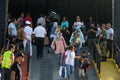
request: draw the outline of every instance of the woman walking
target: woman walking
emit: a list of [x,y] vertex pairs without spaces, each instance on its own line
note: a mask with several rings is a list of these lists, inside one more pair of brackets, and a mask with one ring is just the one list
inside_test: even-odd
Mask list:
[[51,45],[51,46],[53,50],[55,45],[56,47],[56,52],[55,50],[56,54],[60,55],[59,56],[59,63],[57,64],[61,65],[63,61],[63,54],[65,51],[66,46],[67,46],[65,41],[63,37],[61,32],[58,32],[53,41]]

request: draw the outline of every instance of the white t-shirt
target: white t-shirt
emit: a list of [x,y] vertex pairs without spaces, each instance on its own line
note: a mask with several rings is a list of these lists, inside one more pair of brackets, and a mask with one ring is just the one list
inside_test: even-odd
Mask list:
[[44,38],[47,33],[46,32],[45,28],[41,26],[37,26],[34,30],[35,37],[39,37]]
[[[8,33],[9,33],[9,35],[12,35],[12,36],[17,36],[17,30],[16,30],[16,27],[14,23],[11,23],[8,25]],[[11,31],[11,32],[10,32]],[[11,34],[10,34],[11,33]]]
[[68,51],[66,51],[65,55],[67,56],[65,62],[65,64],[73,65],[74,67],[74,62],[75,54],[74,50],[72,53],[69,49]]
[[79,27],[79,28],[83,25],[85,24],[82,22],[74,22],[74,24],[72,25]]
[[111,28],[110,27],[107,31],[107,35],[106,38],[109,39],[110,39],[110,35],[113,34],[114,36],[114,30]]
[[100,27],[97,28],[97,32],[96,36],[98,37],[101,33],[101,31],[102,31]]

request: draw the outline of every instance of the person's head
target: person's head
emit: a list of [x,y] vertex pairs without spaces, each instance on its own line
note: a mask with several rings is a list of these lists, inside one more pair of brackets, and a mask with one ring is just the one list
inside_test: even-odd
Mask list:
[[78,38],[79,37],[79,33],[75,33],[75,37]]
[[20,17],[17,18],[17,23],[19,24],[22,20],[22,18]]
[[11,19],[12,23],[17,24],[17,20],[14,18]]
[[66,30],[66,25],[63,25],[63,30]]
[[79,21],[81,20],[79,16],[77,16],[76,19],[77,22],[81,22]]
[[14,52],[15,50],[15,45],[14,44],[10,44],[9,49],[10,51]]
[[65,15],[63,18],[63,21],[66,21],[67,19],[67,17]]
[[60,32],[58,32],[57,35],[57,37],[61,38],[62,37],[62,33]]
[[106,24],[102,24],[101,26],[102,30],[106,28]]
[[22,53],[18,53],[16,56],[15,60],[16,60],[20,65],[24,56]]
[[100,24],[97,24],[97,27],[100,27]]
[[87,58],[87,55],[85,51],[83,51],[82,54],[82,58]]
[[90,16],[89,19],[91,22],[93,20],[92,16]]
[[74,46],[70,46],[69,48],[72,52],[73,50],[74,52],[75,48]]
[[106,27],[107,29],[111,28],[111,23],[107,23]]
[[24,13],[23,11],[20,15],[20,17],[24,18]]
[[80,58],[80,62],[82,62],[83,64],[84,60],[83,58],[82,58]]
[[31,22],[29,21],[27,21],[25,22],[26,26],[30,26],[31,24]]

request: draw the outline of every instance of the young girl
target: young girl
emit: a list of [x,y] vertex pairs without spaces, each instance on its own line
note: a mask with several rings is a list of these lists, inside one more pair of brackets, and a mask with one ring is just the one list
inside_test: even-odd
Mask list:
[[67,72],[68,80],[70,80],[71,76],[71,75],[74,71],[74,59],[76,58],[80,58],[80,56],[75,56],[74,46],[70,46],[69,48],[70,49],[66,51],[65,56],[65,61]]

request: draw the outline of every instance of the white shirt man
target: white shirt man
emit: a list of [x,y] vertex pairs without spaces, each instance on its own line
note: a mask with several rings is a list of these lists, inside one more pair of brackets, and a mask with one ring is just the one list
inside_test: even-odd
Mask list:
[[11,22],[8,26],[8,34],[12,36],[17,36],[17,30],[14,22]]
[[109,23],[107,23],[107,34],[106,39],[107,37],[107,52],[109,49],[109,58],[112,58],[113,52],[112,50],[113,44],[114,31],[111,27],[111,24]]
[[40,26],[37,26],[34,30],[35,37],[38,37],[45,38],[45,36],[47,33],[44,27]]
[[[113,40],[114,30],[111,28],[110,27],[107,31],[107,37],[106,35],[107,39],[109,39]],[[112,38],[111,36],[112,34]]]
[[44,43],[44,39],[47,33],[44,27],[41,26],[41,23],[38,23],[38,26],[34,29],[35,41],[37,49],[37,58],[39,58],[39,54],[42,59],[43,56],[43,51]]

